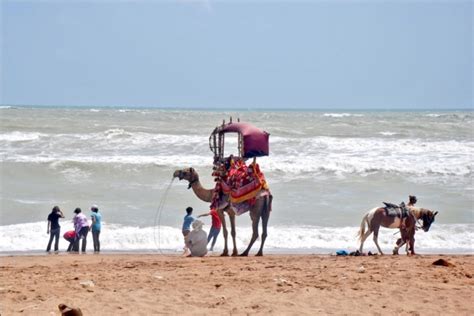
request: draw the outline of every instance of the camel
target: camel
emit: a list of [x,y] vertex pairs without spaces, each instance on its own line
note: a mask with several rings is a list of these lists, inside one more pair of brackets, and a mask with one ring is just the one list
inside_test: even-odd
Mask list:
[[[248,256],[249,251],[259,235],[258,230],[259,221],[262,220],[262,229],[261,244],[256,256],[262,256],[264,244],[267,236],[267,227],[271,209],[272,196],[268,190],[262,190],[257,195],[255,204],[249,208],[249,212],[252,223],[252,236],[248,246],[241,256]],[[202,201],[212,203],[213,189],[205,189],[200,182],[198,173],[192,168],[185,168],[187,169],[177,170],[174,172],[173,177],[181,180],[186,179],[189,183],[188,189],[191,188],[197,197]],[[229,200],[228,196],[224,195],[224,201],[219,206],[217,210],[220,219],[222,223],[224,240],[224,248],[222,256],[228,256],[228,246],[227,241],[228,233],[225,220],[224,212],[226,212],[229,216],[231,227],[231,233],[233,244],[233,249],[232,256],[238,256],[238,253],[236,245],[235,213]]]

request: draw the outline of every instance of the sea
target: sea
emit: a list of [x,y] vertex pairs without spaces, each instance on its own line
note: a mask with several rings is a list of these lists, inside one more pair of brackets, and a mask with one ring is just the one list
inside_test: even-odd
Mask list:
[[[356,235],[363,216],[369,210],[386,202],[398,203],[407,202],[409,195],[417,195],[419,206],[439,212],[429,232],[416,231],[416,250],[420,253],[452,253],[473,254],[474,228],[474,189],[473,180],[474,148],[474,112],[470,110],[449,111],[431,110],[416,111],[282,110],[205,110],[110,107],[57,107],[1,106],[0,111],[0,254],[43,253],[47,244],[47,217],[55,204],[61,208],[66,218],[60,221],[62,233],[72,229],[73,210],[79,206],[88,217],[92,203],[98,205],[104,221],[101,236],[101,247],[104,252],[182,252],[183,246],[181,227],[186,207],[192,206],[196,216],[209,211],[209,204],[199,200],[185,182],[171,177],[176,169],[194,167],[204,187],[213,188],[212,167],[213,155],[209,147],[209,136],[215,127],[230,120],[250,123],[270,133],[270,156],[256,158],[274,197],[265,249],[266,253],[305,253],[328,254],[338,250],[355,251],[359,245]],[[244,250],[251,237],[251,220],[246,212],[237,218],[237,245],[240,251]],[[381,228],[379,242],[383,250],[390,253],[397,238],[397,230]],[[237,136],[230,133],[225,142],[226,154],[237,154]],[[376,248],[370,236],[363,250],[375,252]],[[223,248],[222,232],[215,247],[218,254]],[[210,228],[210,217],[203,217],[205,231]],[[67,241],[61,238],[60,249],[67,249]],[[261,240],[257,240],[251,253],[257,252]],[[91,238],[87,250],[92,250]]]

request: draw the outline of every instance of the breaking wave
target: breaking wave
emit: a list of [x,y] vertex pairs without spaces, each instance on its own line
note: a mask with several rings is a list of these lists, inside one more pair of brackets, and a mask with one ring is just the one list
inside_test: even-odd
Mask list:
[[[417,175],[471,176],[473,169],[474,141],[462,140],[437,140],[433,141],[411,138],[372,137],[368,138],[310,137],[286,137],[276,136],[271,138],[271,155],[265,158],[265,171],[283,173],[291,175],[308,175],[316,173],[357,174],[365,175],[377,172]],[[117,164],[174,166],[211,166],[212,157],[207,144],[208,135],[184,135],[138,132],[132,132],[118,127],[101,132],[78,134],[50,134],[35,132],[13,132],[0,134],[1,159],[7,162],[63,164],[68,163],[93,164]],[[229,147],[233,147],[235,140],[230,140]],[[387,137],[393,133],[386,132]]]
[[[265,246],[266,251],[289,250],[307,252],[329,253],[337,249],[355,250],[359,246],[356,236],[358,227],[329,227],[307,226],[270,226]],[[182,251],[182,234],[180,229],[168,226],[148,227],[125,226],[116,224],[104,223],[101,235],[101,244],[103,249],[107,251],[154,251],[161,250]],[[473,253],[474,224],[435,224],[428,233],[418,232],[416,236],[416,247],[419,252],[444,252]],[[45,249],[49,238],[45,233],[45,224],[41,222],[3,226],[0,226],[0,252],[19,251],[41,251]],[[390,252],[398,236],[393,236],[394,230],[381,229],[379,237],[379,243],[384,251]],[[251,227],[239,227],[237,238],[237,245],[239,249],[243,250],[251,238]],[[376,249],[370,237],[364,245],[364,250],[376,251]],[[216,246],[217,251],[223,248],[223,238],[220,234]],[[60,244],[60,250],[64,251],[69,243],[61,237]],[[63,224],[61,235],[67,230]],[[88,249],[92,251],[92,241],[88,245]],[[258,249],[258,241],[253,250]],[[207,232],[209,227],[204,227]]]

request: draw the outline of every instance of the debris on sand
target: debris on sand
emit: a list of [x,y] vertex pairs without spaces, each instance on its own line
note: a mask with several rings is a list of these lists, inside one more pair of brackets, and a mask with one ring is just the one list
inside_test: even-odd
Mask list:
[[448,261],[444,259],[439,259],[435,261],[431,264],[433,265],[440,266],[450,267],[454,267],[455,265]]

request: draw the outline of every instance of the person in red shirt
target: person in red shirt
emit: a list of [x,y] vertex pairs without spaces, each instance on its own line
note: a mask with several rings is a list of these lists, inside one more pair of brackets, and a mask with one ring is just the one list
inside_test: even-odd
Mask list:
[[212,252],[221,229],[221,221],[217,212],[214,208],[210,210],[210,212],[199,215],[198,217],[208,216],[212,216],[211,217],[212,222],[210,231],[208,235],[208,244],[212,238],[213,239],[210,250]]
[[68,231],[62,236],[70,243],[68,247],[67,252],[70,252],[72,250],[74,243],[76,235],[75,231],[73,230],[69,231]]

